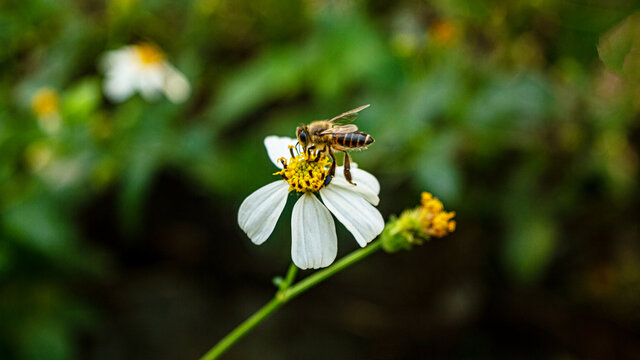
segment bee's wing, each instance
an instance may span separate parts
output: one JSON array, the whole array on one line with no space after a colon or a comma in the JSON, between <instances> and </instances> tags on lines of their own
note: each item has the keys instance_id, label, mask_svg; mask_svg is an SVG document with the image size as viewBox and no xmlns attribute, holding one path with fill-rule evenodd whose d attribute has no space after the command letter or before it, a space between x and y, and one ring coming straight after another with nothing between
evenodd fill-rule
<instances>
[{"instance_id":1,"label":"bee's wing","mask_svg":"<svg viewBox=\"0 0 640 360\"><path fill-rule=\"evenodd\" d=\"M356 119L357 117L357 113L362 110L368 108L371 104L367 104L343 113L329 120L331 122L340 123L344 124L352 121Z\"/></svg>"},{"instance_id":2,"label":"bee's wing","mask_svg":"<svg viewBox=\"0 0 640 360\"><path fill-rule=\"evenodd\" d=\"M357 126L353 124L349 124L349 125L336 126L321 132L320 135L333 134L343 134L350 133L354 132L358 130Z\"/></svg>"}]
</instances>

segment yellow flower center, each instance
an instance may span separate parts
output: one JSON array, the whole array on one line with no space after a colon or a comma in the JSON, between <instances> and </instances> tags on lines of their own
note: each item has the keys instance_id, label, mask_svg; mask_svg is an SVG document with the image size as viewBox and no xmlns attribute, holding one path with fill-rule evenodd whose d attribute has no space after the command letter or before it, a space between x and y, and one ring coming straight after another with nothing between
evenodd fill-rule
<instances>
[{"instance_id":1,"label":"yellow flower center","mask_svg":"<svg viewBox=\"0 0 640 360\"><path fill-rule=\"evenodd\" d=\"M156 46L152 44L148 43L141 43L143 44L136 45L135 49L142 64L147 65L153 65L159 63L165 59L164 53Z\"/></svg>"},{"instance_id":2,"label":"yellow flower center","mask_svg":"<svg viewBox=\"0 0 640 360\"><path fill-rule=\"evenodd\" d=\"M308 154L300 154L293 156L292 152L292 157L287 161L284 157L277 160L282 163L284 167L281 171L274 173L274 175L281 175L285 181L289 184L289 191L305 192L309 191L316 192L320 190L324 186L324 182L330 165L330 161L328 157L323 155L310 153ZM293 149L293 145L288 148Z\"/></svg>"},{"instance_id":3,"label":"yellow flower center","mask_svg":"<svg viewBox=\"0 0 640 360\"><path fill-rule=\"evenodd\" d=\"M32 99L31 104L32 109L37 116L43 117L57 113L59 109L59 98L58 94L55 90L51 88L46 87L38 90L35 94Z\"/></svg>"},{"instance_id":4,"label":"yellow flower center","mask_svg":"<svg viewBox=\"0 0 640 360\"><path fill-rule=\"evenodd\" d=\"M438 237L442 237L449 233L454 231L457 223L451 219L455 216L455 212L449 212L445 211L442 202L427 192L422 192L421 205L419 209L419 217L427 233L432 236Z\"/></svg>"}]
</instances>

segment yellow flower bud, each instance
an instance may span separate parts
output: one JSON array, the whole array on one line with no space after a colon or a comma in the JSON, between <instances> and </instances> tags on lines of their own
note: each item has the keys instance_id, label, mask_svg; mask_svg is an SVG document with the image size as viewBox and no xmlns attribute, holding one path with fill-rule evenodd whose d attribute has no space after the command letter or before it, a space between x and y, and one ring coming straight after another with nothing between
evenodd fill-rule
<instances>
[{"instance_id":1,"label":"yellow flower bud","mask_svg":"<svg viewBox=\"0 0 640 360\"><path fill-rule=\"evenodd\" d=\"M414 209L406 210L402 213L400 217L394 217L389 221L380 237L383 249L388 252L395 252L402 249L409 250L415 245L420 245L427 241L432 237L442 237L455 230L456 223L453 219L455 212L450 212L444 211L444 207L441 201L429 193L425 192L421 194L421 206Z\"/></svg>"}]
</instances>

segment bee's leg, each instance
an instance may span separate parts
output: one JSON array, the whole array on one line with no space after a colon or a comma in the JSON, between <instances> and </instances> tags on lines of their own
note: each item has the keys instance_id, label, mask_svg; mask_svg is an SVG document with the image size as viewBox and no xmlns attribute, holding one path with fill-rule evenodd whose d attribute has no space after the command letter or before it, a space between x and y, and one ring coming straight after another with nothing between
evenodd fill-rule
<instances>
[{"instance_id":1,"label":"bee's leg","mask_svg":"<svg viewBox=\"0 0 640 360\"><path fill-rule=\"evenodd\" d=\"M350 155L347 151L343 150L344 154L344 175L346 180L351 184L355 186L356 184L352 182L352 178L350 170L350 164L351 162Z\"/></svg>"},{"instance_id":2,"label":"bee's leg","mask_svg":"<svg viewBox=\"0 0 640 360\"><path fill-rule=\"evenodd\" d=\"M326 149L328 152L332 160L332 165L330 169L330 173L332 177L335 176L336 165L337 163L333 152L330 146L327 146Z\"/></svg>"},{"instance_id":3,"label":"bee's leg","mask_svg":"<svg viewBox=\"0 0 640 360\"><path fill-rule=\"evenodd\" d=\"M328 152L328 153L332 160L332 163L326 178L324 182L324 186L327 186L331 181L335 175L336 165L336 160L332 150L330 146L328 146L324 148L329 151Z\"/></svg>"},{"instance_id":4,"label":"bee's leg","mask_svg":"<svg viewBox=\"0 0 640 360\"><path fill-rule=\"evenodd\" d=\"M326 147L319 149L315 154L315 158L311 161L315 162L317 162L320 160L321 156L323 156L326 151L327 147ZM315 149L315 145L311 146Z\"/></svg>"},{"instance_id":5,"label":"bee's leg","mask_svg":"<svg viewBox=\"0 0 640 360\"><path fill-rule=\"evenodd\" d=\"M308 147L306 151L307 158L309 158L312 152L312 150L316 149L315 148L315 145L312 145Z\"/></svg>"}]
</instances>

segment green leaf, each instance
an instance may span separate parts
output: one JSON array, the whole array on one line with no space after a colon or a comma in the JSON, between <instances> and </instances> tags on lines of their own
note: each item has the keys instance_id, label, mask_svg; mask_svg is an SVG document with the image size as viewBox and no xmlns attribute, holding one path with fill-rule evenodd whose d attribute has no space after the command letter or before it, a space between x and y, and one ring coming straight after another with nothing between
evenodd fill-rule
<instances>
[{"instance_id":1,"label":"green leaf","mask_svg":"<svg viewBox=\"0 0 640 360\"><path fill-rule=\"evenodd\" d=\"M629 75L633 74L636 75L640 73L640 49L637 47L640 46L640 12L629 16L601 37L597 47L599 55L605 66L614 73Z\"/></svg>"},{"instance_id":2,"label":"green leaf","mask_svg":"<svg viewBox=\"0 0 640 360\"><path fill-rule=\"evenodd\" d=\"M468 108L465 121L475 129L486 131L500 131L518 129L529 129L540 125L552 111L554 104L554 100L550 85L546 79L538 73L531 72L519 74L515 77L507 74L494 76L489 81L476 95Z\"/></svg>"},{"instance_id":3,"label":"green leaf","mask_svg":"<svg viewBox=\"0 0 640 360\"><path fill-rule=\"evenodd\" d=\"M64 93L62 104L62 112L66 115L84 119L90 116L100 103L101 99L100 84L97 78L88 78L76 84Z\"/></svg>"},{"instance_id":4,"label":"green leaf","mask_svg":"<svg viewBox=\"0 0 640 360\"><path fill-rule=\"evenodd\" d=\"M55 254L61 257L70 248L76 236L73 228L64 215L60 208L50 200L43 198L28 200L14 206L4 213L4 225L6 229L24 245L37 251L50 254Z\"/></svg>"},{"instance_id":5,"label":"green leaf","mask_svg":"<svg viewBox=\"0 0 640 360\"><path fill-rule=\"evenodd\" d=\"M453 132L439 134L426 144L420 157L417 158L415 164L417 180L420 184L420 188L433 193L447 203L455 202L459 198L461 183L461 177L459 169L455 162L454 156L455 152L459 145L460 141L459 137Z\"/></svg>"},{"instance_id":6,"label":"green leaf","mask_svg":"<svg viewBox=\"0 0 640 360\"><path fill-rule=\"evenodd\" d=\"M531 213L524 215L528 212L524 209L520 216L515 216L508 231L504 251L504 258L508 273L513 278L523 283L529 283L537 281L543 274L553 256L556 246L556 231L554 223L542 215Z\"/></svg>"},{"instance_id":7,"label":"green leaf","mask_svg":"<svg viewBox=\"0 0 640 360\"><path fill-rule=\"evenodd\" d=\"M61 324L53 319L38 319L38 321L32 321L22 325L21 352L21 358L29 360L61 360L73 358L73 341L71 333L65 324Z\"/></svg>"}]
</instances>

